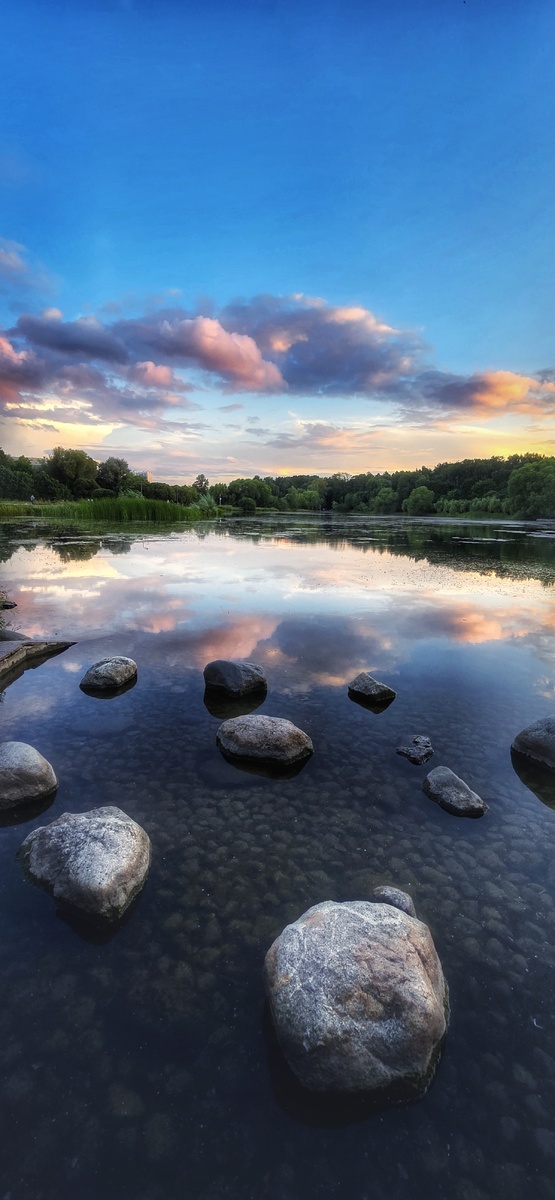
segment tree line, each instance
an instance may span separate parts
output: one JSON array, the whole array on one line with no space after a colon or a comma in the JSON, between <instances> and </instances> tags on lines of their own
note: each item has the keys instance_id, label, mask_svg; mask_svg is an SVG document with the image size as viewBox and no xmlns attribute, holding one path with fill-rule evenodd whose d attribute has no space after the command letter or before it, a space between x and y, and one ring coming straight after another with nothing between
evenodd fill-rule
<instances>
[{"instance_id":1,"label":"tree line","mask_svg":"<svg viewBox=\"0 0 555 1200\"><path fill-rule=\"evenodd\" d=\"M129 495L200 507L231 506L247 514L264 508L280 511L319 511L384 515L402 513L412 516L429 515L501 514L531 519L555 516L555 458L532 453L441 463L432 468L352 475L339 472L328 477L309 475L243 478L211 485L205 474L199 474L191 485L172 485L162 482L147 482L146 476L133 472L124 459L112 457L99 464L82 450L56 448L41 460L10 456L0 449L0 499L77 500Z\"/></svg>"}]
</instances>

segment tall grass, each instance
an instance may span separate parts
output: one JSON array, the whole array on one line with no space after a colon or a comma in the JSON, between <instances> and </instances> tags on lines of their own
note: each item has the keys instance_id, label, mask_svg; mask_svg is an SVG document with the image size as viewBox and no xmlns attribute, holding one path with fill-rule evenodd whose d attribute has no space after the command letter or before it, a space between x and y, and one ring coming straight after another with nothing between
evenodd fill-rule
<instances>
[{"instance_id":1,"label":"tall grass","mask_svg":"<svg viewBox=\"0 0 555 1200\"><path fill-rule=\"evenodd\" d=\"M191 522L215 516L218 510L196 505L187 506L158 500L130 497L121 497L92 500L35 503L0 501L0 518L27 516L49 517L75 520L81 522L126 522L135 521L142 522L173 523L181 521Z\"/></svg>"}]
</instances>

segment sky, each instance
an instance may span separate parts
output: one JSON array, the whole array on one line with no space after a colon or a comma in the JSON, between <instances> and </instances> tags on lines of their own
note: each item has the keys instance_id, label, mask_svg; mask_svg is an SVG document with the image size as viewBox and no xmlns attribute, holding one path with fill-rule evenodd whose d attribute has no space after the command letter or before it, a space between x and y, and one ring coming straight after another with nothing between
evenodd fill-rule
<instances>
[{"instance_id":1,"label":"sky","mask_svg":"<svg viewBox=\"0 0 555 1200\"><path fill-rule=\"evenodd\" d=\"M58 445L82 448L99 461L115 455L167 482L191 482L200 471L214 481L254 475L382 471L523 451L555 454L555 351L553 323L555 73L552 68L555 10L551 0L288 0L221 4L214 0L6 0L2 16L4 102L0 116L0 444L9 453L40 457Z\"/></svg>"}]
</instances>

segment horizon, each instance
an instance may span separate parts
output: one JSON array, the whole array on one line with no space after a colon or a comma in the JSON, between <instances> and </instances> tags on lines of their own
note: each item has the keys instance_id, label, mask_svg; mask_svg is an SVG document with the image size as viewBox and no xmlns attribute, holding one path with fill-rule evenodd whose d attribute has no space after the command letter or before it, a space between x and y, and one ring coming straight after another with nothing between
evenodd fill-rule
<instances>
[{"instance_id":1,"label":"horizon","mask_svg":"<svg viewBox=\"0 0 555 1200\"><path fill-rule=\"evenodd\" d=\"M57 445L84 450L99 462L115 456L167 483L180 484L202 473L222 484L239 477L381 473L473 458L555 452L555 353L553 349L551 283L555 230L546 217L555 181L555 156L549 152L555 105L555 81L549 67L555 12L547 2L479 5L397 0L384 13L379 5L290 3L260 11L245 0L230 12L213 0L200 12L186 0L95 0L79 11L53 0L46 17L39 0L21 0L4 14L5 43L22 49L5 65L5 90L19 100L4 114L0 174L4 204L0 243L0 442L8 454L41 457Z\"/></svg>"}]
</instances>

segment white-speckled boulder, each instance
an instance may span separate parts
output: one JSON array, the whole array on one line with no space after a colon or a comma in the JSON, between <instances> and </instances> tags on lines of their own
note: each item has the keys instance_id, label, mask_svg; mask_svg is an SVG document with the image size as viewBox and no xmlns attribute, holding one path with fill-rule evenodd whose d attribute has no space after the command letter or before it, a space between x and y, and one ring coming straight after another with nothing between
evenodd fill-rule
<instances>
[{"instance_id":1,"label":"white-speckled boulder","mask_svg":"<svg viewBox=\"0 0 555 1200\"><path fill-rule=\"evenodd\" d=\"M512 744L512 750L525 756L555 769L555 715L549 715L536 721L519 733Z\"/></svg>"},{"instance_id":2,"label":"white-speckled boulder","mask_svg":"<svg viewBox=\"0 0 555 1200\"><path fill-rule=\"evenodd\" d=\"M130 658L123 656L114 656L95 663L87 670L80 683L81 689L89 691L98 691L115 690L126 685L137 677L137 664Z\"/></svg>"},{"instance_id":3,"label":"white-speckled boulder","mask_svg":"<svg viewBox=\"0 0 555 1200\"><path fill-rule=\"evenodd\" d=\"M313 751L313 745L309 736L287 719L257 715L246 715L224 721L217 731L216 739L218 747L222 753L228 757L281 765L294 764L310 756Z\"/></svg>"},{"instance_id":4,"label":"white-speckled boulder","mask_svg":"<svg viewBox=\"0 0 555 1200\"><path fill-rule=\"evenodd\" d=\"M396 698L396 692L386 684L380 682L365 672L360 672L348 685L348 692L351 697L370 704L379 705L386 705Z\"/></svg>"},{"instance_id":5,"label":"white-speckled boulder","mask_svg":"<svg viewBox=\"0 0 555 1200\"><path fill-rule=\"evenodd\" d=\"M431 1077L447 1022L447 990L441 966L428 926L389 904L356 901L343 903L327 902L313 907L281 933L265 956L265 983L278 1039L289 1065L302 1084L311 1090L367 1094L383 1088L404 1088L409 1094L424 1088Z\"/></svg>"},{"instance_id":6,"label":"white-speckled boulder","mask_svg":"<svg viewBox=\"0 0 555 1200\"><path fill-rule=\"evenodd\" d=\"M214 660L206 665L203 672L205 684L209 687L221 689L233 696L242 696L250 692L267 689L267 681L263 667L250 662L239 660Z\"/></svg>"},{"instance_id":7,"label":"white-speckled boulder","mask_svg":"<svg viewBox=\"0 0 555 1200\"><path fill-rule=\"evenodd\" d=\"M480 796L476 793L459 777L449 768L442 766L438 766L428 773L422 784L423 791L444 809L454 815L475 818L482 816L487 810L487 806Z\"/></svg>"},{"instance_id":8,"label":"white-speckled boulder","mask_svg":"<svg viewBox=\"0 0 555 1200\"><path fill-rule=\"evenodd\" d=\"M36 829L24 840L19 852L25 871L33 881L48 890L57 902L89 917L113 920L120 917L144 885L150 864L151 846L149 837L139 825L117 807L106 806L80 814L66 813L50 824Z\"/></svg>"},{"instance_id":9,"label":"white-speckled boulder","mask_svg":"<svg viewBox=\"0 0 555 1200\"><path fill-rule=\"evenodd\" d=\"M51 765L33 746L17 741L7 741L0 745L0 809L15 807L26 802L34 801L47 797L55 792L59 782Z\"/></svg>"}]
</instances>

